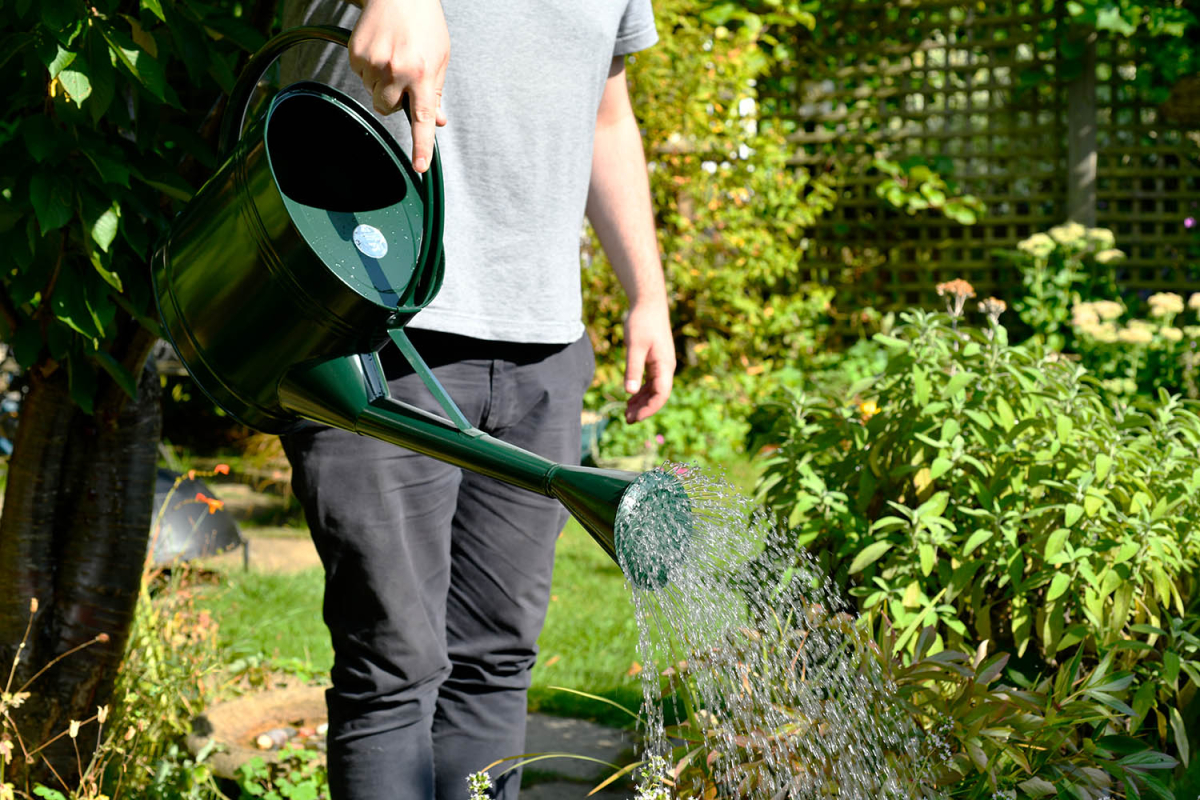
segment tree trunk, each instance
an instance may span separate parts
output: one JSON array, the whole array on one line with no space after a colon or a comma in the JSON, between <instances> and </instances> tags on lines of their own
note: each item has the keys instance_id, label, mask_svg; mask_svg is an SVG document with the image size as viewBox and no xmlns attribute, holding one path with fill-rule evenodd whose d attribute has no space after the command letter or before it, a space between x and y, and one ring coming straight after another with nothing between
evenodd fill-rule
<instances>
[{"instance_id":1,"label":"tree trunk","mask_svg":"<svg viewBox=\"0 0 1200 800\"><path fill-rule=\"evenodd\" d=\"M25 632L32 598L40 605L9 691L16 691L46 665L62 657L26 689L33 696L12 713L21 737L7 778L28 791L36 781L64 791L76 788L80 759L85 768L96 742L94 722L83 728L77 741L65 736L38 753L33 764L22 763L21 746L32 751L67 728L72 720L87 720L111 700L115 671L122 658L137 599L153 509L157 445L160 432L159 383L153 365L145 360L146 337L136 333L126 346L126 363L141 373L137 400L113 402L102 392L95 416L84 415L71 401L64 368L34 380L23 404L8 477L0 529L0 651L3 681ZM86 650L63 657L66 652L84 645Z\"/></svg>"}]
</instances>

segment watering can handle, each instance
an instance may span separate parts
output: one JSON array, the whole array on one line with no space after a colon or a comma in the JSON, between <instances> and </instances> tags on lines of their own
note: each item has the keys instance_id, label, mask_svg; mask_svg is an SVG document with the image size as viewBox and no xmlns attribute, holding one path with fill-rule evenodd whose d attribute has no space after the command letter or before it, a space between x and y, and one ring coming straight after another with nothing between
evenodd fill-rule
<instances>
[{"instance_id":1,"label":"watering can handle","mask_svg":"<svg viewBox=\"0 0 1200 800\"><path fill-rule=\"evenodd\" d=\"M219 155L226 159L240 138L250 98L266 70L283 52L297 44L314 41L324 41L347 47L352 33L349 29L328 25L299 26L282 32L271 38L252 56L233 87L223 119L219 143ZM426 211L421 246L415 271L423 274L432 265L435 286L433 292L440 286L443 268L442 233L444 200L439 149L435 141L429 168L420 184L420 199ZM423 304L406 304L397 311L418 312Z\"/></svg>"},{"instance_id":2,"label":"watering can handle","mask_svg":"<svg viewBox=\"0 0 1200 800\"><path fill-rule=\"evenodd\" d=\"M274 61L284 52L297 44L313 41L325 41L347 47L351 34L350 30L338 26L317 25L296 27L282 32L271 38L249 60L231 91L223 118L219 142L219 155L227 157L241 135L249 102L259 81Z\"/></svg>"}]
</instances>

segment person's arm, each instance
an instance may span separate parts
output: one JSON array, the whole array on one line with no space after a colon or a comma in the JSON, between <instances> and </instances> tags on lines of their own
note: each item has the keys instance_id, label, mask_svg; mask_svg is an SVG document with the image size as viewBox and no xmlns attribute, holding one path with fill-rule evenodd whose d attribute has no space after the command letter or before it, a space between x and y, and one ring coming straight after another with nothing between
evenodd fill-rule
<instances>
[{"instance_id":1,"label":"person's arm","mask_svg":"<svg viewBox=\"0 0 1200 800\"><path fill-rule=\"evenodd\" d=\"M419 172L425 172L432 156L435 126L445 126L446 120L440 104L450 46L446 23L439 0L348 0L363 9L349 42L349 57L352 70L361 77L378 113L388 115L400 109L403 100L407 96L413 132L413 166Z\"/></svg>"},{"instance_id":2,"label":"person's arm","mask_svg":"<svg viewBox=\"0 0 1200 800\"><path fill-rule=\"evenodd\" d=\"M613 60L599 108L586 213L629 299L630 308L625 322L626 358L626 390L631 393L626 410L626 420L633 423L647 418L663 407L670 394L675 366L675 350L670 326L666 290L655 232L645 157L640 133L628 93L622 56Z\"/></svg>"}]
</instances>

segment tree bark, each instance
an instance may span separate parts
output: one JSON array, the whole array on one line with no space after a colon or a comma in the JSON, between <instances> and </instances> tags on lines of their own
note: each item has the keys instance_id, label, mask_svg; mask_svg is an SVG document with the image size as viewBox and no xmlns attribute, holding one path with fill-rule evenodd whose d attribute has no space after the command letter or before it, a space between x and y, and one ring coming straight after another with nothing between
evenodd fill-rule
<instances>
[{"instance_id":1,"label":"tree bark","mask_svg":"<svg viewBox=\"0 0 1200 800\"><path fill-rule=\"evenodd\" d=\"M40 607L10 690L16 690L48 664L61 657L27 689L33 696L13 712L25 750L32 750L67 728L71 720L86 720L110 702L116 670L123 655L135 609L151 523L160 421L158 377L142 354L138 399L109 405L94 416L85 415L71 403L64 368L34 380L23 405L10 466L0 527L0 651L5 679L29 617L29 601L36 597ZM18 744L8 779L28 791L37 781L64 791L77 785L80 759L85 768L96 742L94 723L86 727L75 742L65 736L38 753L32 765L23 764ZM137 354L143 337L135 336L126 346L126 355ZM85 651L62 657L70 650L85 645Z\"/></svg>"}]
</instances>

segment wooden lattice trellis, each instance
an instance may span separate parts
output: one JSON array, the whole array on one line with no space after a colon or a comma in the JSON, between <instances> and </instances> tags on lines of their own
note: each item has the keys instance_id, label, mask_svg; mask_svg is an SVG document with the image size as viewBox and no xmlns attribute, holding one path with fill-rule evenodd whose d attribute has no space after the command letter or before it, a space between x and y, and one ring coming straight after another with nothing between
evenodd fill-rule
<instances>
[{"instance_id":1,"label":"wooden lattice trellis","mask_svg":"<svg viewBox=\"0 0 1200 800\"><path fill-rule=\"evenodd\" d=\"M1105 39L1063 47L1063 38L1071 34L1060 0L972 2L947 0L840 0L835 20L802 58L799 90L775 98L777 112L794 121L795 162L816 171L836 170L841 188L838 206L814 227L804 265L814 280L840 287L840 307L936 305L935 284L956 277L967 278L982 292L1013 298L1017 277L994 252L1070 218L1115 229L1119 245L1130 254L1124 282L1130 289L1194 289L1199 253L1187 251L1191 238L1182 221L1200 197L1200 166L1189 158L1183 134L1160 124L1152 98L1141 96L1129 77L1138 60L1127 39ZM872 165L877 157L896 161L919 156L986 204L986 212L977 224L966 227L932 210L913 215L891 208L874 193L881 177Z\"/></svg>"}]
</instances>

